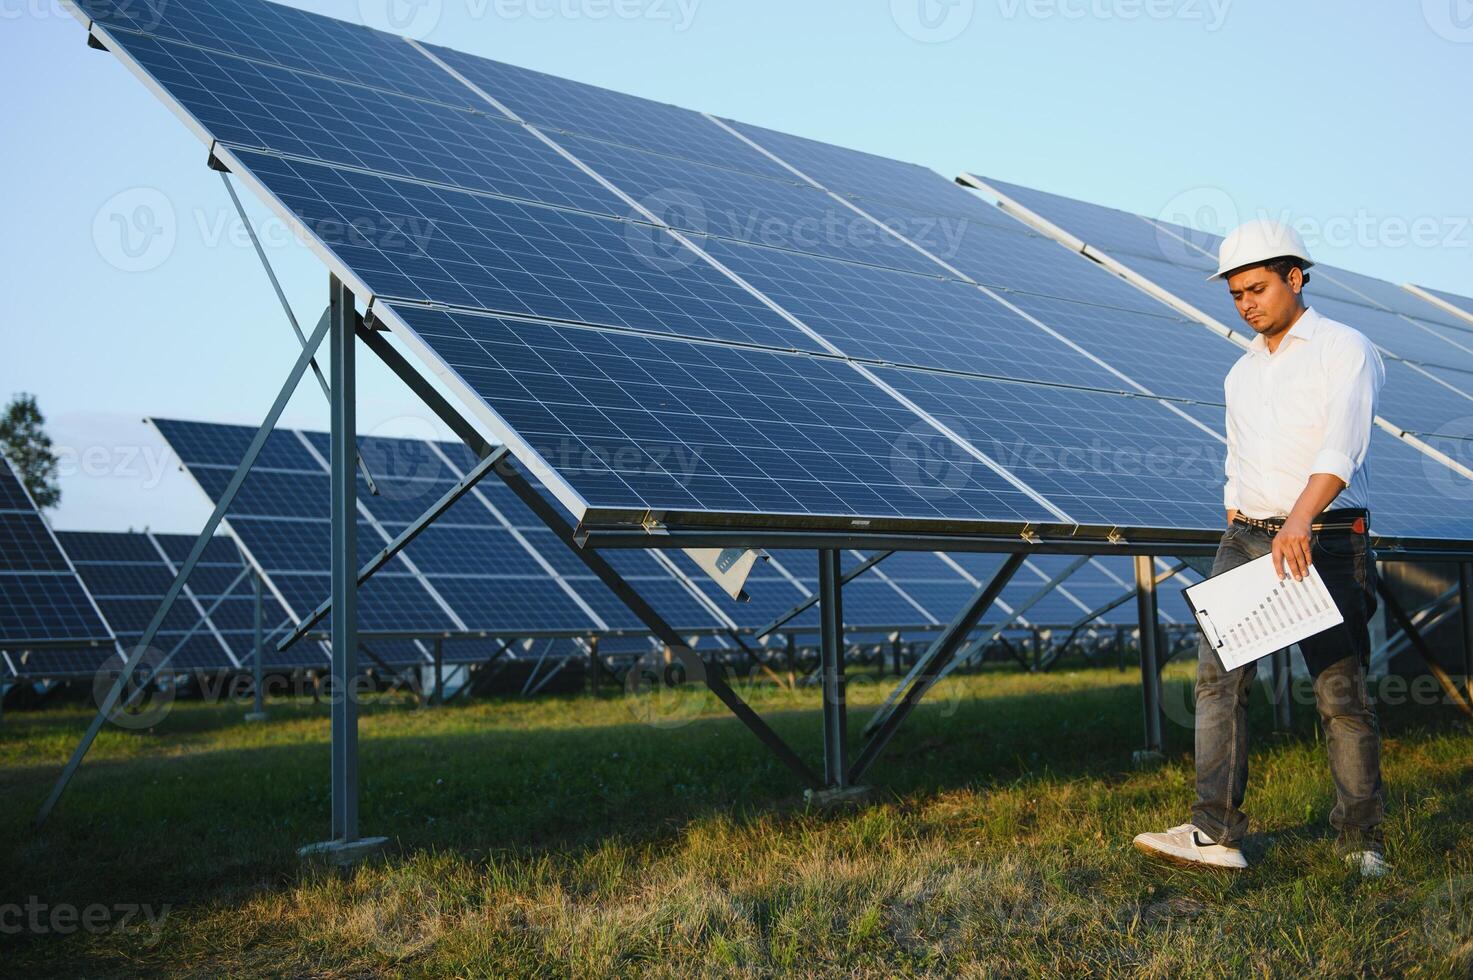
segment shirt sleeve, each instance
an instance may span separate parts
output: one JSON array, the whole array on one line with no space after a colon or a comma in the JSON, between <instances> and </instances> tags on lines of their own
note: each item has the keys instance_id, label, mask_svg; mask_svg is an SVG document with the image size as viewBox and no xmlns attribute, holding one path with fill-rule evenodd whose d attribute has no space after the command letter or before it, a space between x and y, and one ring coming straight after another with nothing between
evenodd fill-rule
<instances>
[{"instance_id":1,"label":"shirt sleeve","mask_svg":"<svg viewBox=\"0 0 1473 980\"><path fill-rule=\"evenodd\" d=\"M1378 396L1384 379L1384 367L1379 354L1365 338L1353 334L1327 351L1325 367L1329 375L1329 395L1324 438L1313 463L1312 472L1332 474L1348 485L1356 470L1363 465L1367 454Z\"/></svg>"},{"instance_id":2,"label":"shirt sleeve","mask_svg":"<svg viewBox=\"0 0 1473 980\"><path fill-rule=\"evenodd\" d=\"M1235 428L1232 423L1231 409L1227 408L1224 423L1227 449L1224 467L1225 479L1223 500L1225 509L1232 511L1241 510L1238 468L1238 449ZM1225 381L1225 393L1229 382Z\"/></svg>"}]
</instances>

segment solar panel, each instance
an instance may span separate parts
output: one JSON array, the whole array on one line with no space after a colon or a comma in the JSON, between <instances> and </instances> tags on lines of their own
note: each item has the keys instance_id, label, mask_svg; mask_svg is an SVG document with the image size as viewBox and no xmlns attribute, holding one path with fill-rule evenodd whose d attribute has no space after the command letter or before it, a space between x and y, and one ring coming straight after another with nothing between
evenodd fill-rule
<instances>
[{"instance_id":1,"label":"solar panel","mask_svg":"<svg viewBox=\"0 0 1473 980\"><path fill-rule=\"evenodd\" d=\"M1212 487L1125 469L1086 483L1046 459L999 459L958 434L969 425L995 446L1046 438L1043 455L1080 449L1088 440L1041 415L1046 405L1103 428L1097 439L1121 460L1143 460L1167 443L1194 458L1210 454L1214 439L1160 404L1110 392L1143 391L1204 400L1181 363L1153 366L1157 389L1105 357L1106 337L1142 317L1157 334L1176 329L1170 317L1107 272L1008 222L989 206L924 169L583 85L250 0L176 0L132 9L93 3L104 39L208 140L222 160L314 240L322 256L524 462L546 477L549 492L585 524L633 524L656 512L665 520L752 526L880 526L1069 524L1200 529L1219 524ZM432 601L416 602L410 581L398 582L405 613L424 623L459 615L422 573L409 574ZM276 507L309 470L242 492L245 509ZM390 529L410 519L417 499L372 501L374 528ZM957 236L928 240L921 230L927 216L952 217ZM838 239L798 233L834 216L848 221ZM915 239L940 262L894 244L882 221ZM565 158L571 155L619 188L616 195ZM1014 399L998 399L991 377L1009 378ZM660 199L670 188L694 190L696 202ZM644 219L633 200L690 237ZM430 494L445 484L429 478L406 486ZM980 281L1000 294L994 298L956 278Z\"/></svg>"},{"instance_id":2,"label":"solar panel","mask_svg":"<svg viewBox=\"0 0 1473 980\"><path fill-rule=\"evenodd\" d=\"M937 483L931 428L841 360L405 307L398 312L422 336L432 341L467 382L586 498L616 508L647 510L718 510L756 514L851 514L1047 521L1052 513L986 465L956 479L954 487Z\"/></svg>"},{"instance_id":3,"label":"solar panel","mask_svg":"<svg viewBox=\"0 0 1473 980\"><path fill-rule=\"evenodd\" d=\"M607 629L641 629L644 625L505 487L488 478L455 504L361 588L359 621L364 632L591 632ZM313 610L329 593L330 536L327 435L279 430L272 437L277 448L271 467L257 466L244 483L226 521L295 621ZM442 447L415 440L363 437L359 449L381 492L373 496L360 481L359 564L365 562L444 494L473 461L453 446ZM248 428L158 419L153 422L209 497L216 500L235 464L224 464L222 446L239 446ZM661 612L686 629L711 629L719 625L706 608L697 605L679 580L652 563L634 570L630 583ZM381 640L374 646L400 654L405 649ZM429 662L429 644L420 644L417 660Z\"/></svg>"},{"instance_id":4,"label":"solar panel","mask_svg":"<svg viewBox=\"0 0 1473 980\"><path fill-rule=\"evenodd\" d=\"M402 177L621 217L628 207L527 131L502 116L399 95L379 89L286 69L180 43L141 37L128 39L127 52L174 94L202 128L224 144L262 149Z\"/></svg>"},{"instance_id":5,"label":"solar panel","mask_svg":"<svg viewBox=\"0 0 1473 980\"><path fill-rule=\"evenodd\" d=\"M1440 309L1453 315L1442 321L1461 330L1473 330L1473 298L1428 287L1415 287L1423 292L1431 295L1433 299L1432 305L1434 309Z\"/></svg>"},{"instance_id":6,"label":"solar panel","mask_svg":"<svg viewBox=\"0 0 1473 980\"><path fill-rule=\"evenodd\" d=\"M58 647L70 642L106 645L58 657L54 652L44 656L91 672L112 653L113 637L84 586L8 460L0 459L0 649L12 652L12 660L27 652L41 658L40 646Z\"/></svg>"},{"instance_id":7,"label":"solar panel","mask_svg":"<svg viewBox=\"0 0 1473 980\"><path fill-rule=\"evenodd\" d=\"M173 652L168 666L181 669L215 671L232 670L249 663L254 651L254 598L249 578L228 589L245 567L233 543L223 537L211 541L170 614L152 642L157 660ZM152 534L145 532L60 532L59 537L126 651L132 652L155 613L195 540L193 536ZM270 633L288 623L285 610L269 595L263 603L263 630ZM268 646L267 667L286 667L272 646ZM321 667L325 662L320 651L310 664Z\"/></svg>"}]
</instances>

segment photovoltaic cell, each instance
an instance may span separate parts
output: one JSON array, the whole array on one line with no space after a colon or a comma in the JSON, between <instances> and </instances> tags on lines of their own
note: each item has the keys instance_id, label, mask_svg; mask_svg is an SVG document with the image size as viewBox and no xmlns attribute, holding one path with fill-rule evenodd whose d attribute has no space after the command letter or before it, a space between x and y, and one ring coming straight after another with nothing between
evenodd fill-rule
<instances>
[{"instance_id":1,"label":"photovoltaic cell","mask_svg":"<svg viewBox=\"0 0 1473 980\"><path fill-rule=\"evenodd\" d=\"M471 105L475 99L463 85L418 53L403 38L282 5L251 0L72 0L86 15L107 28L141 33L230 53L305 72L310 72L455 105Z\"/></svg>"},{"instance_id":2,"label":"photovoltaic cell","mask_svg":"<svg viewBox=\"0 0 1473 980\"><path fill-rule=\"evenodd\" d=\"M782 348L813 347L815 343L657 227L641 225L242 151L248 166L310 228L367 282L376 295Z\"/></svg>"},{"instance_id":3,"label":"photovoltaic cell","mask_svg":"<svg viewBox=\"0 0 1473 980\"><path fill-rule=\"evenodd\" d=\"M112 634L96 611L84 587L34 505L8 460L0 458L0 649L18 654L37 643L52 644L70 641L107 643L108 647L76 653L75 657L95 668L111 651Z\"/></svg>"},{"instance_id":4,"label":"photovoltaic cell","mask_svg":"<svg viewBox=\"0 0 1473 980\"><path fill-rule=\"evenodd\" d=\"M551 325L403 307L396 312L441 353L482 396L589 500L601 506L663 510L699 509L772 514L840 513L875 516L924 514L936 518L1049 520L1050 513L1006 480L983 467L953 487L937 486L928 473L931 429L842 361Z\"/></svg>"},{"instance_id":5,"label":"photovoltaic cell","mask_svg":"<svg viewBox=\"0 0 1473 980\"><path fill-rule=\"evenodd\" d=\"M563 135L558 142L668 225L684 231L935 276L940 271L934 262L811 185L700 164L660 154L586 138Z\"/></svg>"},{"instance_id":6,"label":"photovoltaic cell","mask_svg":"<svg viewBox=\"0 0 1473 980\"><path fill-rule=\"evenodd\" d=\"M1148 398L883 368L881 377L1051 499L1068 501L1070 518L1087 525L1127 525L1138 519L1153 527L1213 529L1222 525L1220 486L1224 448L1213 438Z\"/></svg>"},{"instance_id":7,"label":"photovoltaic cell","mask_svg":"<svg viewBox=\"0 0 1473 980\"><path fill-rule=\"evenodd\" d=\"M873 269L848 263L713 240L707 246L717 258L850 357L963 371L986 375L1119 389L1123 383L1096 363L1048 335L973 286L953 280Z\"/></svg>"},{"instance_id":8,"label":"photovoltaic cell","mask_svg":"<svg viewBox=\"0 0 1473 980\"><path fill-rule=\"evenodd\" d=\"M495 194L605 214L622 215L628 209L614 196L526 130L502 116L400 96L380 90L144 36L126 36L124 46L220 142Z\"/></svg>"},{"instance_id":9,"label":"photovoltaic cell","mask_svg":"<svg viewBox=\"0 0 1473 980\"><path fill-rule=\"evenodd\" d=\"M556 129L641 148L660 151L675 146L677 154L700 162L786 179L791 173L714 125L697 112L505 64L430 44L429 49L456 71L525 120Z\"/></svg>"}]
</instances>

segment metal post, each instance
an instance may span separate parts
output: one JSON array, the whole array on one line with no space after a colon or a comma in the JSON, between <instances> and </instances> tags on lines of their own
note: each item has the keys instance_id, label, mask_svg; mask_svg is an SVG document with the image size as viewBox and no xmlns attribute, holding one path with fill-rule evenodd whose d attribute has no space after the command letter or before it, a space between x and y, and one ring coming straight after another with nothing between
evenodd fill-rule
<instances>
[{"instance_id":1,"label":"metal post","mask_svg":"<svg viewBox=\"0 0 1473 980\"><path fill-rule=\"evenodd\" d=\"M824 780L827 789L834 790L847 788L847 723L845 697L845 684L840 555L836 549L819 550L821 687L823 692Z\"/></svg>"},{"instance_id":2,"label":"metal post","mask_svg":"<svg viewBox=\"0 0 1473 980\"><path fill-rule=\"evenodd\" d=\"M1463 639L1463 663L1464 685L1470 701L1473 701L1473 563L1464 562L1459 565L1459 598Z\"/></svg>"},{"instance_id":3,"label":"metal post","mask_svg":"<svg viewBox=\"0 0 1473 980\"><path fill-rule=\"evenodd\" d=\"M1135 560L1140 646L1140 664L1143 698L1145 746L1136 755L1136 761L1143 762L1159 756L1162 750L1161 682L1159 672L1158 637L1158 619L1156 583L1152 560L1149 556L1137 556Z\"/></svg>"},{"instance_id":4,"label":"metal post","mask_svg":"<svg viewBox=\"0 0 1473 980\"><path fill-rule=\"evenodd\" d=\"M357 673L356 456L355 312L353 293L334 276L330 282L330 337L331 405L330 446L331 484L332 706L331 802L333 842L348 844L358 840L357 729L358 706L354 689Z\"/></svg>"},{"instance_id":5,"label":"metal post","mask_svg":"<svg viewBox=\"0 0 1473 980\"><path fill-rule=\"evenodd\" d=\"M599 637L595 635L589 639L590 688L593 695L598 696L600 692L599 661Z\"/></svg>"},{"instance_id":6,"label":"metal post","mask_svg":"<svg viewBox=\"0 0 1473 980\"><path fill-rule=\"evenodd\" d=\"M254 652L253 657L253 711L246 716L246 721L261 721L267 719L264 707L263 678L264 672L263 664L265 640L264 631L264 614L263 581L260 573L253 573Z\"/></svg>"},{"instance_id":7,"label":"metal post","mask_svg":"<svg viewBox=\"0 0 1473 980\"><path fill-rule=\"evenodd\" d=\"M37 814L34 823L39 828L54 808L105 722L117 706L125 688L174 604L255 462L329 327L328 317L324 316L303 350L225 489L219 496L214 509L147 627L131 652L88 728Z\"/></svg>"},{"instance_id":8,"label":"metal post","mask_svg":"<svg viewBox=\"0 0 1473 980\"><path fill-rule=\"evenodd\" d=\"M797 643L795 634L790 632L785 635L786 643L786 655L788 682L790 688L796 688L797 656Z\"/></svg>"},{"instance_id":9,"label":"metal post","mask_svg":"<svg viewBox=\"0 0 1473 980\"><path fill-rule=\"evenodd\" d=\"M444 701L444 695L443 686L444 682L443 669L443 637L436 637L434 641L434 649L433 653L434 663L434 690L432 700L433 705L442 705Z\"/></svg>"},{"instance_id":10,"label":"metal post","mask_svg":"<svg viewBox=\"0 0 1473 980\"><path fill-rule=\"evenodd\" d=\"M1272 685L1275 731L1286 734L1292 731L1292 649L1286 648L1275 652L1271 657Z\"/></svg>"},{"instance_id":11,"label":"metal post","mask_svg":"<svg viewBox=\"0 0 1473 980\"><path fill-rule=\"evenodd\" d=\"M894 670L897 676L903 674L903 666L902 662L903 654L903 644L900 634L897 633L893 638L892 643L892 651L894 666Z\"/></svg>"}]
</instances>

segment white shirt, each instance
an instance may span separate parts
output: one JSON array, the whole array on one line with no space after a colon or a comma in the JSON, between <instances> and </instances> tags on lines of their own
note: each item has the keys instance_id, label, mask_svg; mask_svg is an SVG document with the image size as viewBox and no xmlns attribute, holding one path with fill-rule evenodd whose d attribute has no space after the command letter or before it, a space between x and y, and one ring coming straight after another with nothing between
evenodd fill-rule
<instances>
[{"instance_id":1,"label":"white shirt","mask_svg":"<svg viewBox=\"0 0 1473 980\"><path fill-rule=\"evenodd\" d=\"M1262 336L1256 336L1248 352L1237 361L1225 379L1227 442L1225 506L1254 518L1287 517L1313 473L1332 473L1347 484L1330 508L1370 508L1367 456L1377 400L1386 374L1379 352L1360 332L1307 308L1271 354Z\"/></svg>"}]
</instances>

